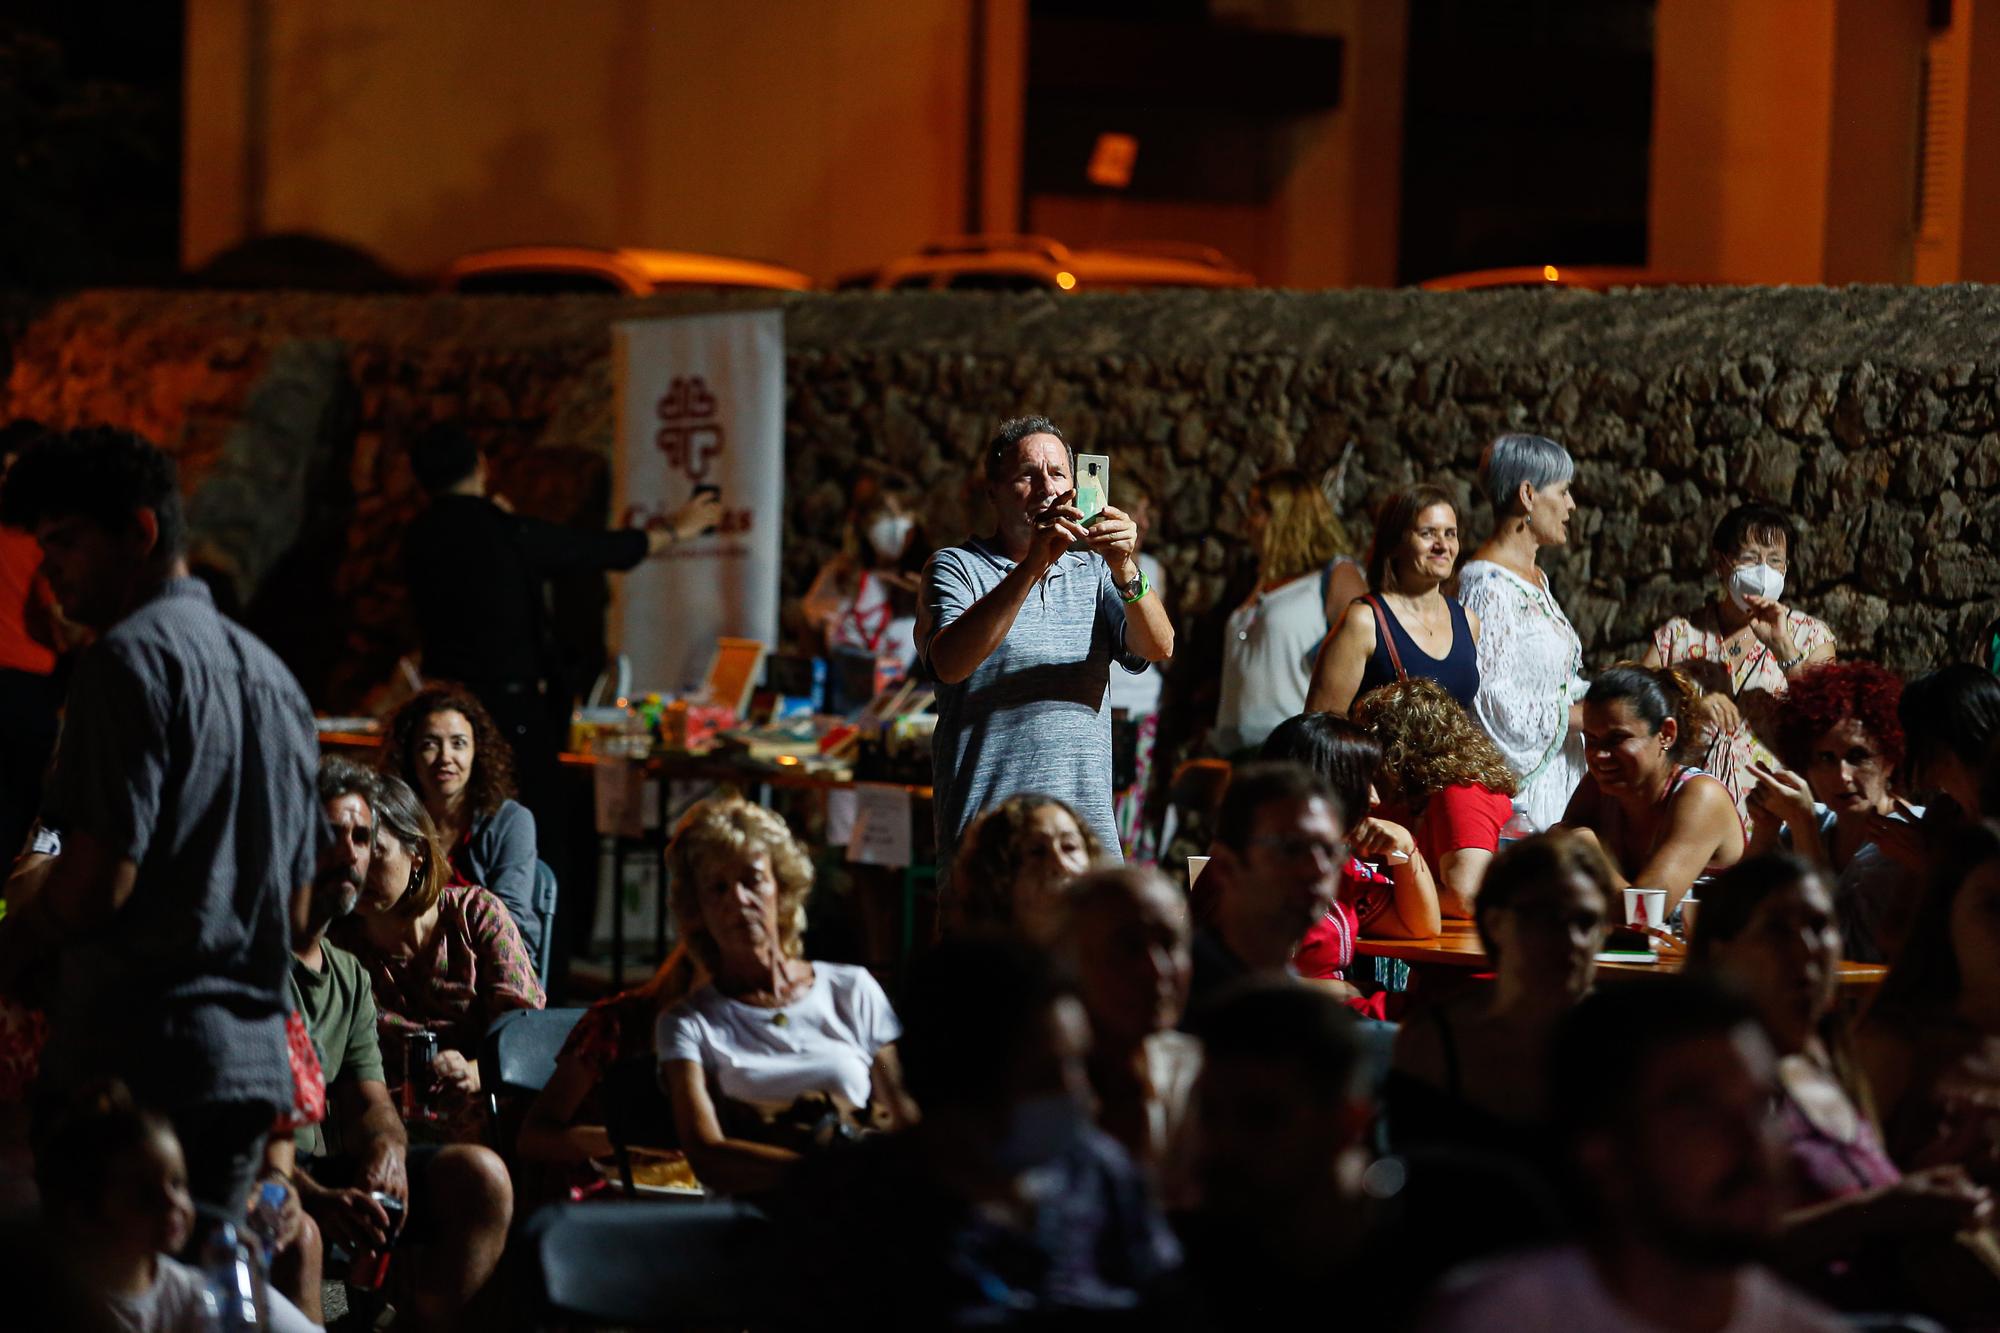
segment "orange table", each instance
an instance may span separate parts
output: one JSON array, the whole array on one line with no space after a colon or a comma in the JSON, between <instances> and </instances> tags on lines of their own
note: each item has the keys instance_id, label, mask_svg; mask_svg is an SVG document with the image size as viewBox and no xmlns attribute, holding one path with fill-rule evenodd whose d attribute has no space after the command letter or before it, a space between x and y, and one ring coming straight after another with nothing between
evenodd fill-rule
<instances>
[{"instance_id":1,"label":"orange table","mask_svg":"<svg viewBox=\"0 0 2000 1333\"><path fill-rule=\"evenodd\" d=\"M1434 966L1467 969L1487 968L1489 964L1471 921L1446 919L1438 936L1427 939L1406 940L1362 938L1354 946L1357 955L1398 959L1415 967ZM1680 971L1683 959L1678 954L1664 954L1654 963L1602 961L1597 964L1597 973L1627 976L1671 974ZM1840 966L1839 982L1842 988L1871 988L1880 984L1888 969L1880 965L1843 961Z\"/></svg>"}]
</instances>

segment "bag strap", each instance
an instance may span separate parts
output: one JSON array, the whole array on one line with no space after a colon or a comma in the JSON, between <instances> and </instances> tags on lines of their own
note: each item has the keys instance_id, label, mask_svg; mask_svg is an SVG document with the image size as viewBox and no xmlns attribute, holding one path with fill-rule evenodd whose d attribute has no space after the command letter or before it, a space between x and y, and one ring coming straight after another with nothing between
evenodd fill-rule
<instances>
[{"instance_id":1,"label":"bag strap","mask_svg":"<svg viewBox=\"0 0 2000 1333\"><path fill-rule=\"evenodd\" d=\"M1408 676L1402 663L1385 607L1376 594L1369 594L1366 599L1375 615L1379 632L1399 681L1407 680Z\"/></svg>"}]
</instances>

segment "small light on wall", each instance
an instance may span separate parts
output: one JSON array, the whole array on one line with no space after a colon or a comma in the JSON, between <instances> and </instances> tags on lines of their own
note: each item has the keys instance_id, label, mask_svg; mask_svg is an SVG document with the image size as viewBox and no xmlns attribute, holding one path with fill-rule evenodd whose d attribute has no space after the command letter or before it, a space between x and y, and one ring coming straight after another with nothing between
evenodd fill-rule
<instances>
[{"instance_id":1,"label":"small light on wall","mask_svg":"<svg viewBox=\"0 0 2000 1333\"><path fill-rule=\"evenodd\" d=\"M1556 266L1552 265L1545 265L1543 269L1543 276L1546 281L1551 282L1555 282L1559 280L1560 275Z\"/></svg>"},{"instance_id":2,"label":"small light on wall","mask_svg":"<svg viewBox=\"0 0 2000 1333\"><path fill-rule=\"evenodd\" d=\"M1137 137L1123 133L1108 132L1099 134L1086 169L1086 177L1092 184L1109 189L1124 189L1131 183L1139 145Z\"/></svg>"},{"instance_id":3,"label":"small light on wall","mask_svg":"<svg viewBox=\"0 0 2000 1333\"><path fill-rule=\"evenodd\" d=\"M1055 276L1055 281L1058 287L1066 291L1073 289L1076 285L1076 277L1068 271L1058 271Z\"/></svg>"}]
</instances>

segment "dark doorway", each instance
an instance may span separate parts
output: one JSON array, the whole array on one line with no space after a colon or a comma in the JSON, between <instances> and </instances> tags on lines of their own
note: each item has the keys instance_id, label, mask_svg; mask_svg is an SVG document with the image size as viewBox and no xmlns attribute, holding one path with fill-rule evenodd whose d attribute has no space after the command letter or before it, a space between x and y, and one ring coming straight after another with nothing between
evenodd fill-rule
<instances>
[{"instance_id":1,"label":"dark doorway","mask_svg":"<svg viewBox=\"0 0 2000 1333\"><path fill-rule=\"evenodd\" d=\"M1642 265L1646 260L1655 0L1411 0L1399 252L1399 278L1406 283L1471 270L1520 265Z\"/></svg>"}]
</instances>

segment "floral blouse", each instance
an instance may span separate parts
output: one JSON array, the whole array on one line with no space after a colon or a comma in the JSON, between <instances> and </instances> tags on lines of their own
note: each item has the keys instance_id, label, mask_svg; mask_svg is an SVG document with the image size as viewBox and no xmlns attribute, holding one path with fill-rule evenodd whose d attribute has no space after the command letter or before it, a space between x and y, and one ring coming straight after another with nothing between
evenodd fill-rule
<instances>
[{"instance_id":1,"label":"floral blouse","mask_svg":"<svg viewBox=\"0 0 2000 1333\"><path fill-rule=\"evenodd\" d=\"M1539 831L1559 822L1586 769L1581 734L1570 727L1570 707L1586 693L1580 638L1547 586L1546 574L1535 585L1492 561L1474 560L1460 569L1458 599L1479 617L1482 627L1478 650L1480 684L1470 712L1522 781L1513 803Z\"/></svg>"},{"instance_id":2,"label":"floral blouse","mask_svg":"<svg viewBox=\"0 0 2000 1333\"><path fill-rule=\"evenodd\" d=\"M1739 816L1748 819L1747 794L1756 785L1747 772L1747 765L1781 766L1772 748L1777 728L1778 705L1787 691L1787 677L1774 653L1754 638L1739 657L1729 656L1717 608L1712 600L1691 617L1675 617L1656 629L1652 637L1653 650L1662 665L1681 667L1705 693L1727 692L1737 704L1742 720L1732 730L1712 732L1695 752L1697 765L1723 783L1737 804ZM1796 610L1787 610L1787 623L1795 647L1808 657L1835 638L1827 624Z\"/></svg>"},{"instance_id":3,"label":"floral blouse","mask_svg":"<svg viewBox=\"0 0 2000 1333\"><path fill-rule=\"evenodd\" d=\"M439 900L439 921L427 946L408 959L391 960L370 944L354 919L341 924L339 942L357 954L371 978L387 1079L393 1090L401 1085L407 1036L425 1029L436 1032L440 1050L452 1050L476 1060L488 1027L495 1018L512 1009L545 1007L545 997L518 929L503 904L484 888L473 886L446 887Z\"/></svg>"}]
</instances>

